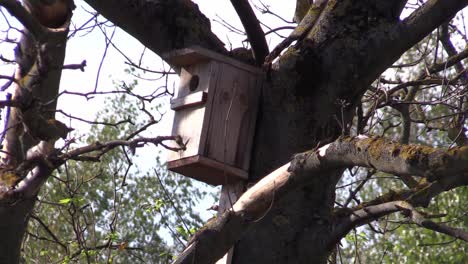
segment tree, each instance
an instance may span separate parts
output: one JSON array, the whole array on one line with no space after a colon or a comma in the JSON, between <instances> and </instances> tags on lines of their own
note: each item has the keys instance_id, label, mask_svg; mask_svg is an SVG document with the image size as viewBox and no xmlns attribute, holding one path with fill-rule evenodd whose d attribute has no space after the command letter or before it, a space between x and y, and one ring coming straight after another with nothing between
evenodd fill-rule
<instances>
[{"instance_id":1,"label":"tree","mask_svg":"<svg viewBox=\"0 0 468 264\"><path fill-rule=\"evenodd\" d=\"M468 241L468 234L460 228L432 220L432 216L421 209L430 205L431 201L441 193L467 185L468 149L466 145L466 65L467 50L459 51L455 39L467 40L452 18L468 4L466 0L395 1L369 0L316 1L311 5L298 0L295 20L301 23L277 47L268 47L263 30L248 1L232 0L251 45L254 63L264 69L266 74L261 100L249 181L253 184L230 209L205 225L193 238L175 263L214 263L234 245L233 263L323 263L337 251L339 241L356 228L397 213L417 226ZM146 144L162 144L168 140L180 141L176 135L147 138L133 138L96 143L67 151L53 149L53 141L66 135L67 129L53 118L70 14L72 6L68 1L58 0L51 5L29 5L30 14L14 0L1 0L0 4L22 23L27 31L17 50L19 69L14 78L4 76L16 84L15 94L2 105L12 107L5 143L5 155L2 191L0 256L9 262L17 262L22 235L38 191L53 170L72 159L94 161L112 149L123 145L132 151ZM167 1L103 1L85 0L100 14L137 39L149 49L158 54L193 45L198 45L220 53L229 54L222 43L210 30L210 23L193 2L185 0ZM400 189L378 190L379 195L360 202L356 195L365 184L355 190L350 199L359 202L335 205L336 187L346 168L362 167L397 176L404 184ZM393 78L383 74L400 56L438 29L435 50L419 50L418 57L409 63L394 65L397 69L422 64L421 73ZM420 129L433 139L433 146L415 145ZM44 15L49 8L57 8L52 20ZM403 19L399 19L405 5L411 14ZM435 59L442 48L446 55L443 61ZM448 146L438 139L446 136L452 141ZM381 112L390 110L384 120Z\"/></svg>"},{"instance_id":2,"label":"tree","mask_svg":"<svg viewBox=\"0 0 468 264\"><path fill-rule=\"evenodd\" d=\"M99 163L68 162L63 169L52 175L57 180L50 181L43 186L39 195L28 226L22 248L22 258L28 263L35 259L41 262L93 262L132 263L136 262L167 263L176 251L183 249L191 229L197 229L202 220L194 210L195 202L205 194L194 185L191 179L175 175L166 171L157 156L153 161L152 168L147 172L131 163L123 149L115 149L102 158ZM88 138L81 143L105 142L117 138L125 138L139 127L145 126L145 122L138 117L137 101L124 94L108 100L98 115L100 119L93 124ZM120 84L133 90L137 82ZM168 243L167 235L161 235L165 228L174 245ZM132 123L121 121L132 119ZM157 111L159 106L152 110Z\"/></svg>"}]
</instances>

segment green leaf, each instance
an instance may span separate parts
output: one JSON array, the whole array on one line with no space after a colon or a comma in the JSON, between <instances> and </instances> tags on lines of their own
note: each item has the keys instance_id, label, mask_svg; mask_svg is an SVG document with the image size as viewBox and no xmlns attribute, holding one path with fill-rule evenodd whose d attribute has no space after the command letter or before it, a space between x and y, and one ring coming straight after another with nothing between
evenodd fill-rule
<instances>
[{"instance_id":1,"label":"green leaf","mask_svg":"<svg viewBox=\"0 0 468 264\"><path fill-rule=\"evenodd\" d=\"M72 200L72 198L66 198L59 200L59 204L69 204Z\"/></svg>"}]
</instances>

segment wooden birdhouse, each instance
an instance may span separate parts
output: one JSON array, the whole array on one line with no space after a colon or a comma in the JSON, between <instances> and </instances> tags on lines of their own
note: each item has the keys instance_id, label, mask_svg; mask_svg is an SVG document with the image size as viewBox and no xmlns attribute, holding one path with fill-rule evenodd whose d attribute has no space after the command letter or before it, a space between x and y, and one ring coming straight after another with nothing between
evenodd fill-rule
<instances>
[{"instance_id":1,"label":"wooden birdhouse","mask_svg":"<svg viewBox=\"0 0 468 264\"><path fill-rule=\"evenodd\" d=\"M172 134L181 136L186 145L186 150L177 152L171 151L169 155L167 165L170 170L195 179L214 185L221 185L247 179L260 93L263 77L262 70L233 59L199 47L178 50L167 54L163 58L174 66L180 67L180 84L175 98L171 100L171 109L175 111Z\"/></svg>"}]
</instances>

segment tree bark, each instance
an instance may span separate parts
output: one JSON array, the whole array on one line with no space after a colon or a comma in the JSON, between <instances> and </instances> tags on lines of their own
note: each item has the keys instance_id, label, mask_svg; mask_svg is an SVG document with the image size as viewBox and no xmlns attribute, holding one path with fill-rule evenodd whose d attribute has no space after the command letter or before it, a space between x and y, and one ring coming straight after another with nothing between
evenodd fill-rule
<instances>
[{"instance_id":1,"label":"tree bark","mask_svg":"<svg viewBox=\"0 0 468 264\"><path fill-rule=\"evenodd\" d=\"M405 51L458 11L467 5L467 0L431 0L404 21L397 20L403 0L392 8L381 10L379 0L371 1L329 1L322 17L305 38L285 53L269 72L267 84L263 90L251 165L250 180L255 183L264 175L285 163L294 153L313 148L317 145L330 142L346 131L358 99L372 82ZM256 222L235 246L233 263L324 263L330 252L324 243L331 234L331 217L335 195L335 186L342 173L340 169L325 172L313 179L308 185L293 192L274 203L268 213ZM149 16L139 11L140 22L134 15L145 1L138 1L132 5L129 19L122 19L117 10L128 12L124 0L107 5L102 2L87 0L96 10L131 34L156 53L191 44L197 44L208 48L213 47L213 39L208 32L207 42L195 35L179 41L170 33L168 21L156 11ZM187 12L198 19L202 16L196 7ZM146 34L146 27L153 28L153 34ZM184 1L173 1L178 4L187 7ZM205 30L194 30L198 33L207 34ZM167 1L154 1L159 4Z\"/></svg>"},{"instance_id":2,"label":"tree bark","mask_svg":"<svg viewBox=\"0 0 468 264\"><path fill-rule=\"evenodd\" d=\"M419 10L403 21L390 20L382 16L365 1L343 2L329 1L324 15L305 40L285 52L274 69L268 86L264 87L256 135L254 153L251 165L251 176L254 181L283 164L295 153L314 148L318 144L328 143L345 131L353 115L357 101L373 81L405 51L466 5L468 1L429 1ZM331 234L332 225L330 220L335 198L335 186L341 174L341 170L332 170L317 176L306 186L296 190L274 204L268 214L252 226L235 246L233 263L325 263L330 251L325 242ZM359 21L369 21L361 26L356 26Z\"/></svg>"},{"instance_id":3,"label":"tree bark","mask_svg":"<svg viewBox=\"0 0 468 264\"><path fill-rule=\"evenodd\" d=\"M341 238L347 234L351 229L370 222L390 213L409 210L416 213L413 207L426 206L433 197L445 191L468 184L468 176L465 172L468 168L468 147L455 148L447 151L416 145L405 145L379 138L370 138L362 135L355 137L343 137L316 150L311 150L294 156L293 160L269 174L242 195L229 211L204 226L194 237L187 248L174 264L191 263L212 263L226 252L230 245L251 228L268 213L274 204L282 201L287 194L293 192L329 171L352 166L372 167L376 170L397 175L416 175L421 177L429 175L430 184L420 184L411 190L398 192L391 192L378 198L373 201L361 204L355 208L338 210L333 213L333 217L325 219L316 218L331 225L328 236L321 241L323 248L318 251L327 252L334 248ZM443 232L457 232L459 238L465 239L468 233L447 227L437 228ZM419 215L415 222L419 224L428 223ZM299 260L306 262L306 258ZM282 221L277 218L278 224Z\"/></svg>"},{"instance_id":4,"label":"tree bark","mask_svg":"<svg viewBox=\"0 0 468 264\"><path fill-rule=\"evenodd\" d=\"M210 21L200 11L197 5L190 1L186 0L175 0L171 1L165 0L152 1L142 0L128 0L110 1L86 0L86 2L102 15L131 35L137 39L150 50L160 55L175 49L197 45L219 52L226 52L224 45L211 31Z\"/></svg>"},{"instance_id":5,"label":"tree bark","mask_svg":"<svg viewBox=\"0 0 468 264\"><path fill-rule=\"evenodd\" d=\"M6 7L8 11L20 21L25 28L23 35L15 51L15 59L18 65L16 70L14 88L12 100L17 101L18 105L12 109L8 122L8 128L3 145L0 184L0 245L0 263L18 263L20 259L20 252L22 240L26 231L28 220L35 203L36 197L40 187L51 174L52 170L42 165L32 166L26 170L17 169L26 164L27 154L30 150L30 159L36 159L38 155L45 155L49 154L56 139L35 137L31 135L44 135L41 130L48 126L47 120L54 120L56 104L65 52L68 28L71 17L71 2L56 0L49 10L55 10L48 16L43 18L44 12L38 12L44 7L42 2L34 2L25 9L18 1L5 0L0 2L0 6ZM14 175L18 178L12 182L6 178L6 175ZM12 195L13 191L22 189L21 196ZM30 4L29 0L24 3Z\"/></svg>"},{"instance_id":6,"label":"tree bark","mask_svg":"<svg viewBox=\"0 0 468 264\"><path fill-rule=\"evenodd\" d=\"M341 135L346 134L359 98L373 81L404 52L468 4L468 0L430 0L402 22L397 19L402 1L387 10L382 10L380 0L358 1L347 0L341 1L329 0L319 19L303 38L285 52L268 72L266 84L263 90L258 120L253 157L251 163L250 182L256 182L269 172L287 162L293 154L333 141ZM332 168L322 170L303 186L272 202L266 214L252 220L253 224L236 244L232 263L324 263L331 251L330 238L337 243L349 226L340 226L344 231L337 236L333 231L336 226L332 220L335 197L335 185L341 176L343 168ZM226 52L221 41L211 32L209 20L203 15L195 4L188 0L162 0L158 1L136 0L103 1L86 0L91 6L108 19L136 38L147 47L158 54L193 45L199 45L222 53ZM0 233L2 237L0 244L0 260L9 263L18 262L21 239L25 229L28 217L34 203L36 189L26 199L0 207ZM49 85L45 93L53 99L58 88L59 73ZM36 187L41 185L50 172L39 166L35 171L38 176ZM233 232L243 221L236 217L231 223ZM63 59L65 42L54 57ZM395 203L383 208L389 211L396 209ZM2 6L14 3L9 0L0 0ZM443 190L444 186L434 186L435 191ZM236 238L223 245L228 247ZM32 26L30 30L41 30Z\"/></svg>"}]
</instances>

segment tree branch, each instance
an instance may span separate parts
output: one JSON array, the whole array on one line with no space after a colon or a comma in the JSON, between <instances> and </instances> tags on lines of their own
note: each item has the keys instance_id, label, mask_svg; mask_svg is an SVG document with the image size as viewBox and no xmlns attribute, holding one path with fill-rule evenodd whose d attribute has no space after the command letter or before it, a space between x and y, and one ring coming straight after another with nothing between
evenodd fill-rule
<instances>
[{"instance_id":1,"label":"tree branch","mask_svg":"<svg viewBox=\"0 0 468 264\"><path fill-rule=\"evenodd\" d=\"M78 148L62 154L57 155L57 159L55 163L59 165L63 164L66 160L79 158L82 155L94 152L97 152L96 157L97 159L104 154L117 147L125 146L129 147L132 152L134 152L136 148L142 147L146 144L150 143L156 146L161 145L171 150L176 151L180 150L184 148L184 146L181 140L180 136L159 136L152 138L143 138L143 137L132 140L115 140L103 143L97 142L93 144ZM170 147L165 145L163 141L175 141L180 147Z\"/></svg>"},{"instance_id":2,"label":"tree branch","mask_svg":"<svg viewBox=\"0 0 468 264\"><path fill-rule=\"evenodd\" d=\"M102 15L119 27L137 39L145 46L158 54L162 54L174 50L194 45L198 45L216 51L226 53L224 45L211 31L210 21L200 12L197 5L190 1L181 0L165 1L129 0L113 1L86 0L86 2Z\"/></svg>"},{"instance_id":3,"label":"tree branch","mask_svg":"<svg viewBox=\"0 0 468 264\"><path fill-rule=\"evenodd\" d=\"M307 35L318 22L323 12L328 1L326 0L320 0L314 2L310 7L305 15L297 26L292 33L274 48L268 55L265 60L265 64L269 64L273 62L280 54L280 53L295 41L299 41Z\"/></svg>"},{"instance_id":4,"label":"tree branch","mask_svg":"<svg viewBox=\"0 0 468 264\"><path fill-rule=\"evenodd\" d=\"M269 52L268 46L265 37L265 35L256 16L247 0L230 0L235 9L242 23L247 34L247 36L251 44L253 52L257 65L262 65L265 58Z\"/></svg>"},{"instance_id":5,"label":"tree branch","mask_svg":"<svg viewBox=\"0 0 468 264\"><path fill-rule=\"evenodd\" d=\"M413 12L410 16L403 20L403 23L399 27L401 26L402 33L405 38L401 40L407 43L407 45L412 45L427 35L435 28L445 22L447 18L452 17L460 10L468 5L468 0L429 0L417 10Z\"/></svg>"},{"instance_id":6,"label":"tree branch","mask_svg":"<svg viewBox=\"0 0 468 264\"><path fill-rule=\"evenodd\" d=\"M433 231L445 234L451 236L455 238L461 239L467 242L468 242L468 232L462 229L458 228L454 228L449 226L442 223L436 223L430 220L425 218L422 214L415 210L414 208L410 207L409 209L408 207L409 214L412 222L420 226Z\"/></svg>"},{"instance_id":7,"label":"tree branch","mask_svg":"<svg viewBox=\"0 0 468 264\"><path fill-rule=\"evenodd\" d=\"M15 74L16 81L12 101L20 100L26 91L31 95L35 102L44 103L43 109L48 112L44 114L45 119L55 121L54 116L57 101L52 100L57 96L65 53L68 28L71 16L71 12L68 5L73 1L59 2L63 12L55 12L55 8L49 9L55 18L59 18L60 25L46 24L55 28L44 28L40 23L48 21L40 20L41 12L32 7L28 10L32 12L38 11L35 15L31 15L17 1L9 0L0 0L0 5L4 7L26 27L15 51L15 61L19 64ZM3 219L0 229L3 238L0 242L0 263L18 263L19 259L22 238L26 228L28 217L34 204L35 196L52 171L46 162L39 161L27 176L34 176L32 188L28 189L25 196L18 196L11 188L15 183L11 184L2 177L0 181L0 200L8 204L0 204L0 218ZM9 126L5 136L2 154L2 168L16 168L27 156L26 152L34 146L42 145L43 141L39 142L28 133L24 133L23 122L23 111L17 107L11 109L8 122ZM53 142L46 142L42 154L53 148ZM40 11L44 7L40 1L35 1ZM11 206L8 201L14 201L15 205Z\"/></svg>"},{"instance_id":8,"label":"tree branch","mask_svg":"<svg viewBox=\"0 0 468 264\"><path fill-rule=\"evenodd\" d=\"M391 1L383 0L373 0L373 4L378 11L383 14L390 20L394 21L398 20L400 15L403 10L407 0L395 0Z\"/></svg>"},{"instance_id":9,"label":"tree branch","mask_svg":"<svg viewBox=\"0 0 468 264\"><path fill-rule=\"evenodd\" d=\"M431 194L439 193L446 189L468 184L468 175L466 171L468 167L468 147L455 148L447 151L416 145L404 145L379 138L370 138L365 136L341 138L319 149L295 155L292 161L282 166L265 177L243 194L230 210L214 221L210 222L195 235L189 245L174 263L212 263L219 259L242 235L250 225L260 219L272 204L282 198L286 194L307 184L312 177L316 177L326 171L352 166L358 166L371 167L387 173L423 176L427 174L430 180L440 179L419 191L410 201L421 204ZM357 210L347 218L347 223L340 226L339 239L353 225L364 223L376 217L400 210L397 206L399 202L393 202L367 206L361 211Z\"/></svg>"},{"instance_id":10,"label":"tree branch","mask_svg":"<svg viewBox=\"0 0 468 264\"><path fill-rule=\"evenodd\" d=\"M19 1L13 0L0 0L0 6L4 6L10 14L18 20L38 41L44 41L47 35L48 30L37 21L37 19L32 16L23 6Z\"/></svg>"},{"instance_id":11,"label":"tree branch","mask_svg":"<svg viewBox=\"0 0 468 264\"><path fill-rule=\"evenodd\" d=\"M351 230L359 226L372 222L385 215L399 211L403 208L407 208L410 204L414 207L422 206L427 207L433 197L437 196L441 193L461 186L468 185L468 174L462 173L449 177L445 177L432 183L420 184L409 190L405 190L397 192L391 191L371 201L363 203L351 209L346 208L338 209L335 213L336 217L335 222L335 226L328 242L328 248L332 248Z\"/></svg>"},{"instance_id":12,"label":"tree branch","mask_svg":"<svg viewBox=\"0 0 468 264\"><path fill-rule=\"evenodd\" d=\"M101 156L118 147L127 146L131 152L135 152L135 149L142 147L147 144L161 145L164 147L175 151L183 149L185 147L181 141L180 136L160 136L152 138L139 138L132 140L116 140L103 143L95 142L97 143L74 149L65 153L55 153L52 145L48 142L42 141L37 145L29 150L26 159L12 171L16 175L27 175L21 179L11 188L0 191L0 202L7 203L15 202L19 199L35 197L41 187L47 179L53 170L64 164L68 160L72 159L76 160L99 161ZM163 141L175 141L179 147L175 147L167 146ZM85 155L93 152L93 155L85 156Z\"/></svg>"},{"instance_id":13,"label":"tree branch","mask_svg":"<svg viewBox=\"0 0 468 264\"><path fill-rule=\"evenodd\" d=\"M464 50L450 57L445 61L441 63L435 64L429 68L429 73L436 73L453 66L458 64L459 63L463 60L467 58L468 58L468 48L465 48Z\"/></svg>"}]
</instances>

